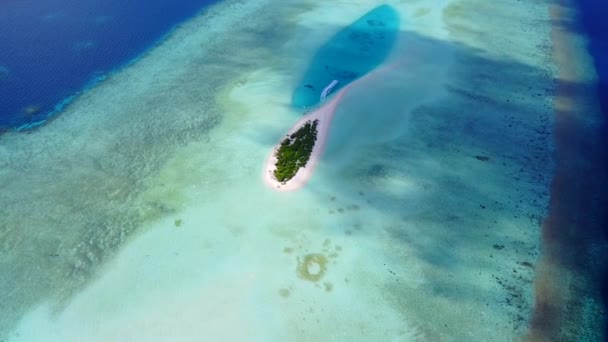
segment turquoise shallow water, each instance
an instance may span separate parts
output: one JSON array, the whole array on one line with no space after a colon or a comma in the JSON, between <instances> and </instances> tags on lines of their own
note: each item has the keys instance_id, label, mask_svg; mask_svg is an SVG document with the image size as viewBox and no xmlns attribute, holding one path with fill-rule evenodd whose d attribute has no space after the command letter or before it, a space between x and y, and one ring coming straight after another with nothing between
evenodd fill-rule
<instances>
[{"instance_id":1,"label":"turquoise shallow water","mask_svg":"<svg viewBox=\"0 0 608 342\"><path fill-rule=\"evenodd\" d=\"M333 89L333 93L351 82L363 76L382 63L388 56L395 42L400 26L400 18L394 8L388 5L382 5L373 9L351 24L343 28L328 41L319 48L302 79L294 91L292 102L295 107L304 108L313 106L319 103L323 89L336 79L338 83Z\"/></svg>"},{"instance_id":2,"label":"turquoise shallow water","mask_svg":"<svg viewBox=\"0 0 608 342\"><path fill-rule=\"evenodd\" d=\"M77 97L108 77L110 73L132 62L169 34L172 28L196 14L214 1L179 0L175 1L156 0L152 1L107 1L101 2L86 0L77 2L60 0L50 0L43 3L28 1L4 1L0 3L0 46L2 50L0 57L0 129L27 129L41 125L49 118L59 113Z\"/></svg>"}]
</instances>

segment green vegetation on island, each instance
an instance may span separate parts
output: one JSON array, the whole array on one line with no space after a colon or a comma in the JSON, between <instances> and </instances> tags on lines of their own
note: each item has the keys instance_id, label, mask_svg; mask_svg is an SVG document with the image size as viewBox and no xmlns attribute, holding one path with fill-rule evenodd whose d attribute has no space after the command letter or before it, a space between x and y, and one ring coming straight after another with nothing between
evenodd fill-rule
<instances>
[{"instance_id":1,"label":"green vegetation on island","mask_svg":"<svg viewBox=\"0 0 608 342\"><path fill-rule=\"evenodd\" d=\"M317 136L317 130L318 120L308 121L296 131L282 141L275 155L278 161L275 163L276 169L273 174L279 182L285 182L294 177L300 168L306 166L312 152Z\"/></svg>"}]
</instances>

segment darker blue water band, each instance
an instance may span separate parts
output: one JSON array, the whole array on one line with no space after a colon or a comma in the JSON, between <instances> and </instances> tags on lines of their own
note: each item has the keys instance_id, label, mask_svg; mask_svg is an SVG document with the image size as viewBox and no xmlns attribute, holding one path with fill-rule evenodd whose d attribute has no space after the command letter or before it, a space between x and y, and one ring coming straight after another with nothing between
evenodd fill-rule
<instances>
[{"instance_id":1,"label":"darker blue water band","mask_svg":"<svg viewBox=\"0 0 608 342\"><path fill-rule=\"evenodd\" d=\"M602 164L595 167L601 174L591 174L581 175L581 177L598 177L604 180L608 180L608 53L608 8L608 2L600 0L579 0L577 3L581 12L582 21L581 26L589 40L587 47L589 52L593 59L597 75L597 90L604 119L600 134L600 141L593 145L598 149L594 152L599 156L598 161ZM597 207L601 208L599 215L595 219L596 227L587 227L587 231L578 233L587 235L589 240L603 245L604 250L608 249L606 245L608 240L608 196L606 189L608 184L604 183L604 189L597 189L598 194L588 194L594 197ZM601 262L600 270L595 270L604 274L594 276L601 282L599 285L603 301L604 310L604 337L608 337L608 262L606 262L608 255L604 253L596 256Z\"/></svg>"},{"instance_id":2,"label":"darker blue water band","mask_svg":"<svg viewBox=\"0 0 608 342\"><path fill-rule=\"evenodd\" d=\"M382 5L373 9L351 24L341 30L319 49L293 94L292 105L299 108L306 108L314 106L319 103L323 90L335 80L339 82L332 89L333 93L356 79L361 77L378 66L384 61L391 51L399 32L400 22L399 16L395 9L388 5Z\"/></svg>"},{"instance_id":3,"label":"darker blue water band","mask_svg":"<svg viewBox=\"0 0 608 342\"><path fill-rule=\"evenodd\" d=\"M218 0L107 0L103 1L87 0L74 1L64 0L47 0L43 1L25 0L0 1L0 129L26 128L43 122L51 115L58 112L79 94L104 79L107 75L131 62L154 45L180 23L196 14Z\"/></svg>"}]
</instances>

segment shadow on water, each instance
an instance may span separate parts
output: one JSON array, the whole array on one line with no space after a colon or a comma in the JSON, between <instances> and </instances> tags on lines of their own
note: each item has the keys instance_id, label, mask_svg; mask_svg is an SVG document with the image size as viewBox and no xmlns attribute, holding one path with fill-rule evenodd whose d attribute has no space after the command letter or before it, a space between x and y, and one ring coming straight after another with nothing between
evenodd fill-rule
<instances>
[{"instance_id":1,"label":"shadow on water","mask_svg":"<svg viewBox=\"0 0 608 342\"><path fill-rule=\"evenodd\" d=\"M395 9L388 5L383 5L375 8L364 15L350 25L342 29L318 50L306 72L293 94L292 102L295 107L304 108L314 106L319 102L323 89L336 79L338 84L332 89L335 91L367 73L382 63L391 51L399 30L399 16Z\"/></svg>"},{"instance_id":2,"label":"shadow on water","mask_svg":"<svg viewBox=\"0 0 608 342\"><path fill-rule=\"evenodd\" d=\"M548 184L551 176L543 165L550 163L550 108L535 106L519 96L532 92L543 99L552 91L536 84L550 82L549 74L512 61L500 61L489 58L481 51L465 46L427 39L410 32L401 32L400 39L435 53L454 53L449 84L445 84L445 95L438 99L433 98L409 110L410 102L425 95L419 93L419 79L412 82L387 82L388 77L361 86L361 91L345 99L342 112L337 113L321 171L334 189L326 189L326 182L311 185L322 197L332 196L357 203L364 213L366 208L394 217L394 224L379 227L375 222L361 222L362 234L386 233L396 246L403 245L413 249L415 256L433 270L424 286L436 297L466 305L473 303L484 306L486 299L500 297L501 311L507 312L511 325L520 332L525 326L525 291L531 287L532 277L531 266L538 257L535 253L537 246L521 236L523 230L530 227L538 229L547 198L546 189L534 183ZM441 62L423 54L424 61L413 61L402 70L391 70L392 75L399 73L417 73L439 68ZM400 299L406 309L414 291L394 284L387 284L388 291L396 301ZM430 312L419 316L421 323L436 328L453 322L442 322ZM489 279L496 288L488 288L484 279ZM503 258L513 259L511 264L500 263ZM409 90L404 90L404 84L413 84ZM394 127L403 128L390 134ZM480 274L479 282L472 276ZM485 310L492 315L491 307Z\"/></svg>"},{"instance_id":3,"label":"shadow on water","mask_svg":"<svg viewBox=\"0 0 608 342\"><path fill-rule=\"evenodd\" d=\"M550 296L546 298L555 311L545 319L556 319L556 323L541 328L541 336L560 339L574 336L599 337L603 333L597 330L598 305L584 307L583 303L598 303L599 296L597 283L600 279L605 245L600 229L605 219L601 206L606 203L601 189L605 171L598 159L604 149L598 145L598 127L586 125L583 120L571 117L569 123L553 122L563 115L553 112L554 93L562 82L554 78L549 69L542 69L505 58L497 59L482 51L460 44L437 41L408 32L399 32L399 40L423 41L435 49L453 51L454 57L443 97L403 111L411 100L398 83L376 92L374 85L360 86L368 96L346 98L344 105L348 110L340 120L356 132L368 129L369 125L355 120L374 117L373 107L395 113L382 116L396 121L383 123L389 132L393 126L410 126L393 137L340 132L341 142L331 141L318 172L328 181L318 182L313 179L309 187L323 198L334 196L344 202L357 203L363 212L366 207L394 217L396 223L389 227L377 227L374 222L358 222L363 228L359 235L382 229L396 242L412 247L416 256L434 268L428 284L431 293L464 302L479 302L483 298L501 297L499 303L516 333L521 335L539 316L527 317L527 312L538 313L539 307L528 307L527 294L535 278L534 269L540 246L543 252L556 256L557 266L576 277L576 282L558 272L549 280L569 293L569 297ZM528 237L530 230L540 231L547 211L559 211L561 226L570 228L547 235L543 227L542 247ZM470 274L477 273L493 280L495 288L489 289L470 279L453 278L453 273ZM388 284L388 293L393 293L395 298L409 298L408 289ZM563 192L555 187L561 175L566 175L567 191ZM442 323L430 312L426 325L433 326ZM592 86L585 84L570 84L572 88L590 90ZM551 50L542 51L550 65ZM400 189L393 185L403 181L410 184ZM568 139L554 141L552 132ZM535 296L544 296L541 289L535 287ZM421 69L409 64L411 72ZM496 262L504 257L510 263ZM349 151L345 158L339 150Z\"/></svg>"}]
</instances>

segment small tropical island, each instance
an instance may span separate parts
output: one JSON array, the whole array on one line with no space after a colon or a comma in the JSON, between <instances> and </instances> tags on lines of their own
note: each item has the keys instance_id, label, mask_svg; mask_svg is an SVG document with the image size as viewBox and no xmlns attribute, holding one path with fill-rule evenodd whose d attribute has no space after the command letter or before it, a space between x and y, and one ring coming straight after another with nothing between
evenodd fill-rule
<instances>
[{"instance_id":1,"label":"small tropical island","mask_svg":"<svg viewBox=\"0 0 608 342\"><path fill-rule=\"evenodd\" d=\"M311 112L302 117L277 144L269 155L265 164L263 177L266 184L278 191L294 191L305 185L310 179L323 151L328 135L331 122L336 109L348 87L344 87L336 95Z\"/></svg>"},{"instance_id":2,"label":"small tropical island","mask_svg":"<svg viewBox=\"0 0 608 342\"><path fill-rule=\"evenodd\" d=\"M276 161L273 173L275 177L279 182L283 183L293 178L297 173L300 168L305 167L312 153L317 137L317 127L320 120L316 119L313 121L307 120L296 132L289 135L281 141L279 148L275 152Z\"/></svg>"}]
</instances>

